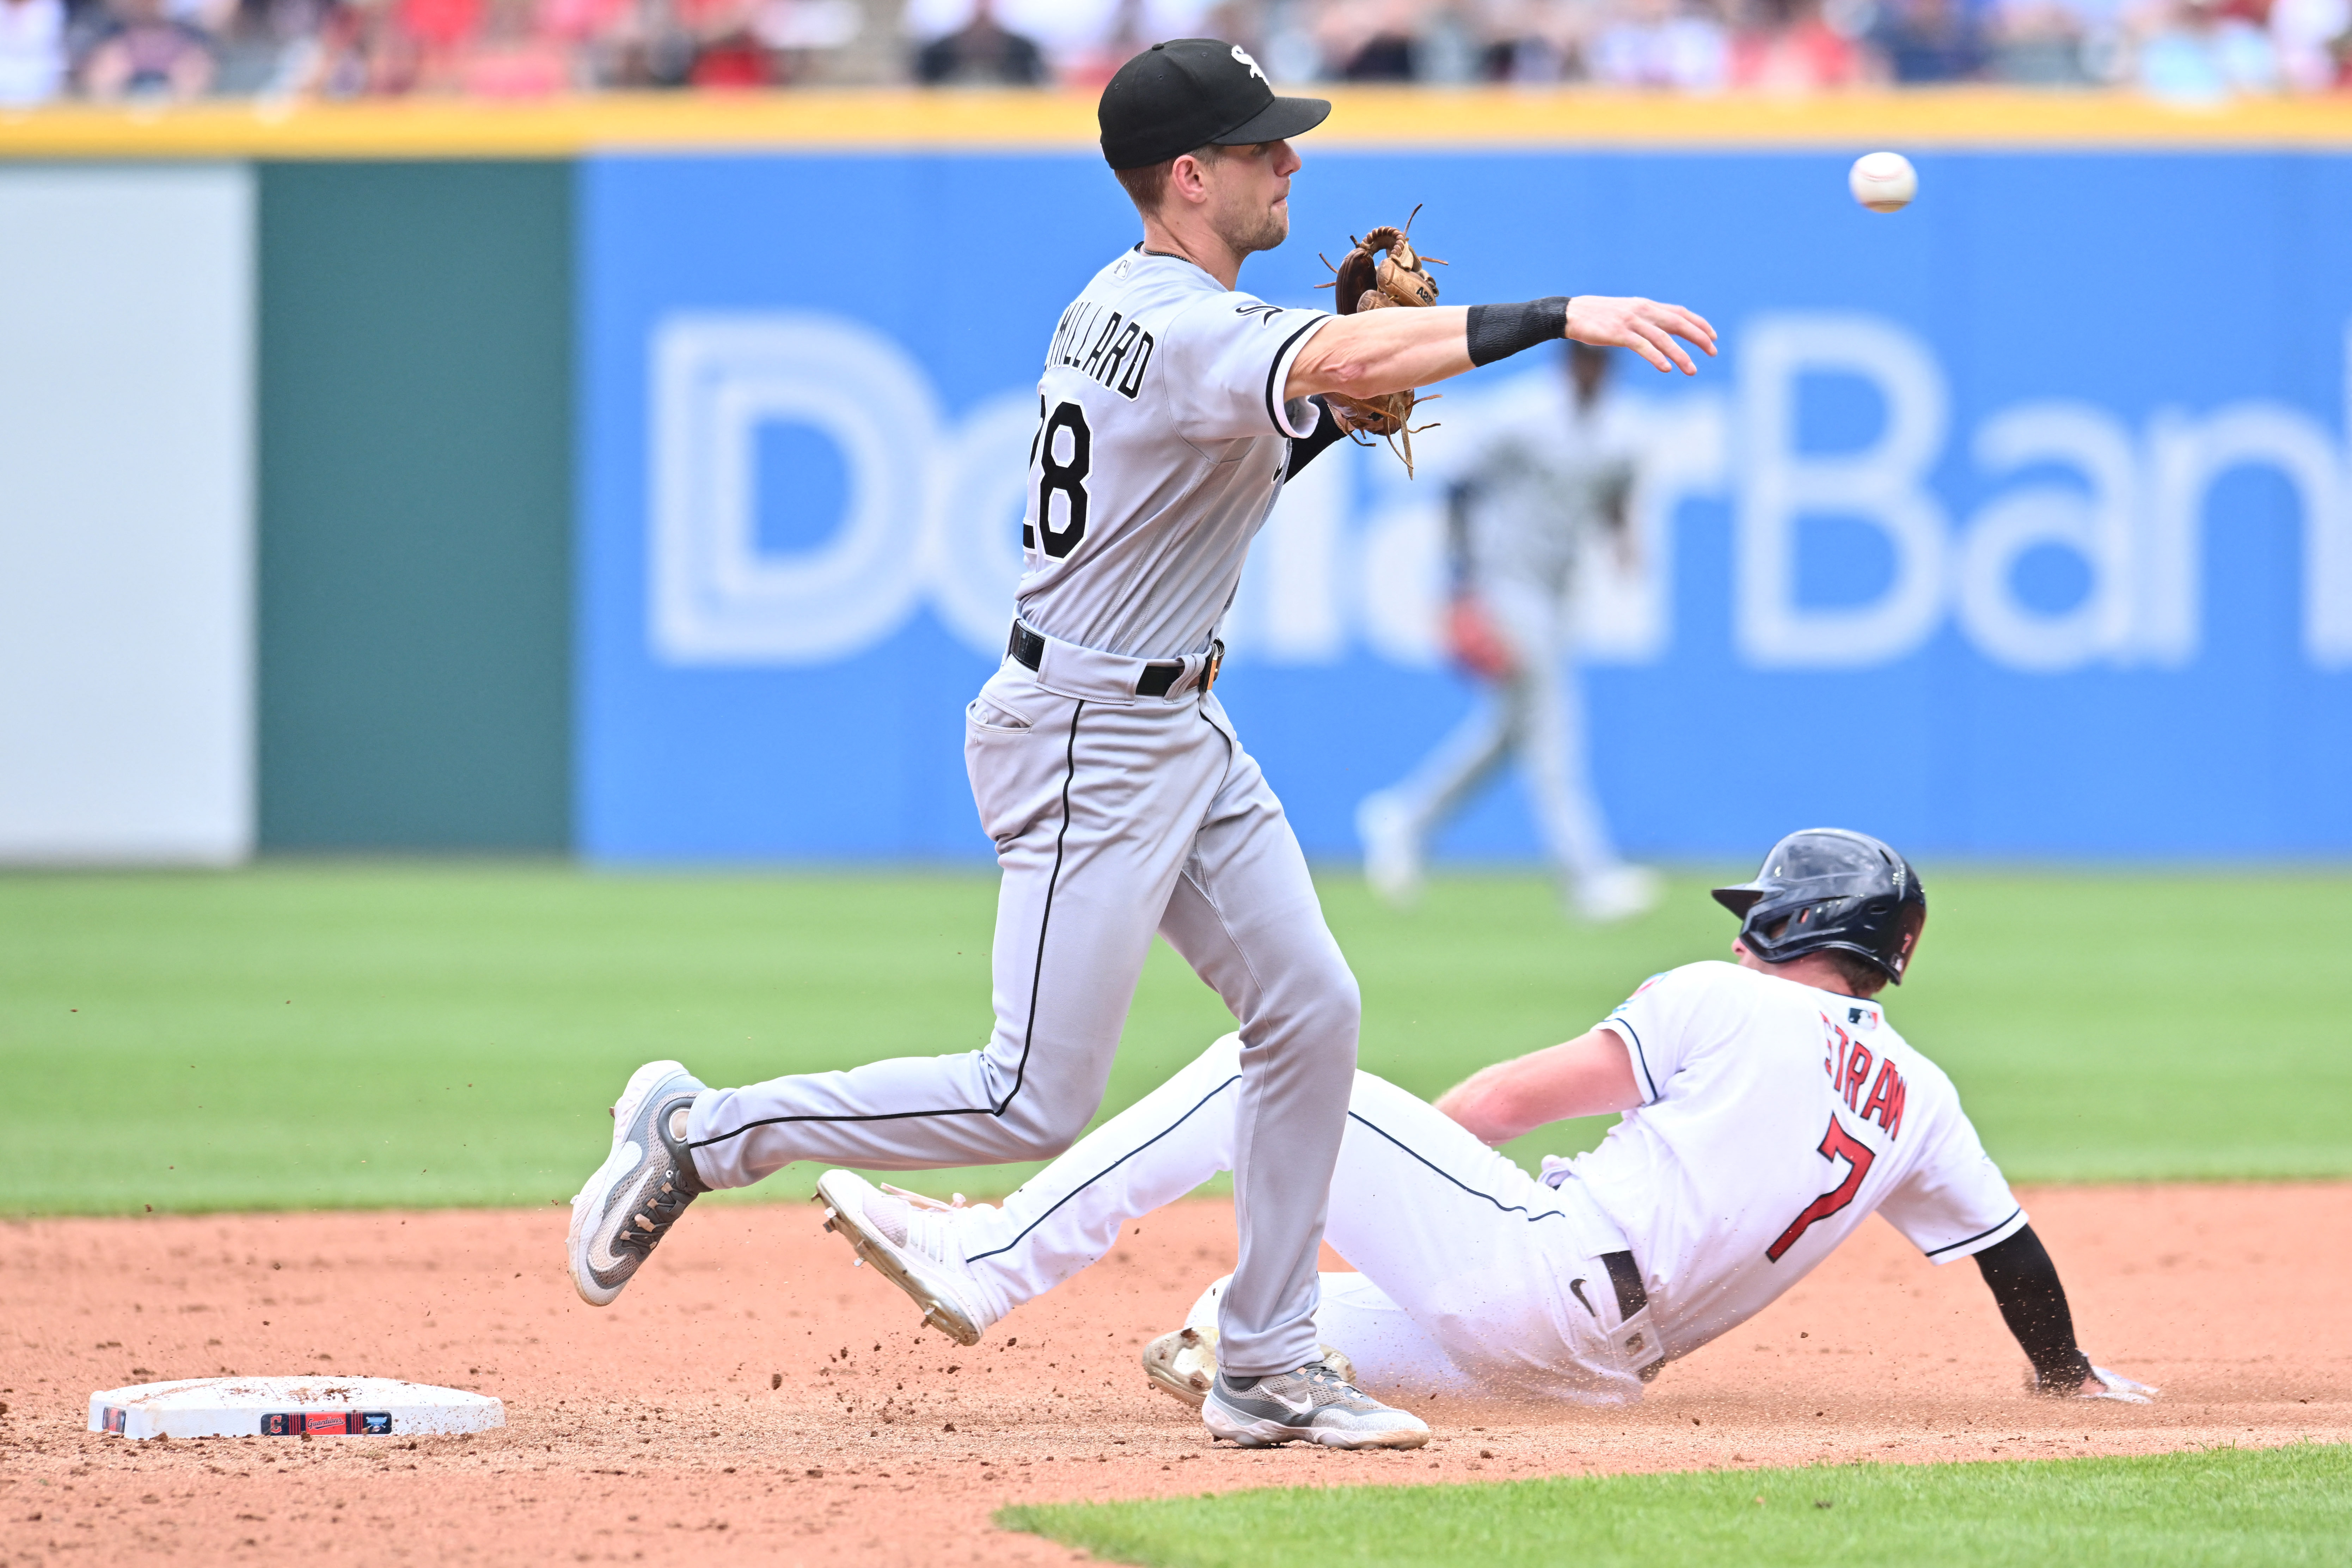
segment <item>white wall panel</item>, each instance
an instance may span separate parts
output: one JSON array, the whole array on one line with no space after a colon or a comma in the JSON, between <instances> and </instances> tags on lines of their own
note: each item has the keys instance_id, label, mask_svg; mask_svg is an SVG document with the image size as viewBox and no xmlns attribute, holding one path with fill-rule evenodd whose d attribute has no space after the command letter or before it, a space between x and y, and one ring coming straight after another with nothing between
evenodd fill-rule
<instances>
[{"instance_id":1,"label":"white wall panel","mask_svg":"<svg viewBox=\"0 0 2352 1568\"><path fill-rule=\"evenodd\" d=\"M253 177L244 166L0 168L0 859L17 862L224 862L247 855L253 842Z\"/></svg>"}]
</instances>

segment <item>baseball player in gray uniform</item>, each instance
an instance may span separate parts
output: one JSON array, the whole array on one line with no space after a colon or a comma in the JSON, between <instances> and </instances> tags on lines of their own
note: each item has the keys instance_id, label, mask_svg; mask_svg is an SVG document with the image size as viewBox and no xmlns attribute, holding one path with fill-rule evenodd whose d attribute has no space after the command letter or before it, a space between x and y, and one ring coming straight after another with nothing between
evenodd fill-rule
<instances>
[{"instance_id":1,"label":"baseball player in gray uniform","mask_svg":"<svg viewBox=\"0 0 2352 1568\"><path fill-rule=\"evenodd\" d=\"M1485 431L1449 494L1449 551L1454 584L1448 628L1455 658L1485 685L1473 709L1404 781L1364 798L1356 816L1369 884L1391 905L1410 906L1420 889L1425 841L1508 760L1517 759L1543 841L1559 873L1568 907L1586 920L1605 923L1640 914L1655 904L1661 887L1655 873L1620 859L1590 784L1581 691L1572 662L1569 600L1579 559L1604 540L1629 551L1627 507L1642 458L1639 433L1607 395L1609 351L1574 342L1564 358L1564 375L1515 417Z\"/></svg>"},{"instance_id":2,"label":"baseball player in gray uniform","mask_svg":"<svg viewBox=\"0 0 2352 1568\"><path fill-rule=\"evenodd\" d=\"M1633 1401L1665 1365L1738 1326L1801 1279L1875 1212L1937 1265L1974 1258L2042 1394L2141 1402L2157 1392L2092 1364L2079 1344L2058 1272L1939 1068L1898 1034L1876 995L1907 973L1926 921L1925 890L1904 858L1878 840L1843 830L1814 828L1776 844L1755 879L1714 892L1741 920L1731 963L1695 963L1657 975L1578 1039L1483 1069L1431 1105L1369 1073L1356 1073L1331 1193L1330 1241L1361 1272L1327 1275L1317 1327L1368 1386L1394 1394L1438 1392L1604 1405ZM909 1248L930 1292L955 1295L989 1324L1100 1258L1129 1220L1190 1192L1234 1156L1240 1073L1237 1043L1229 1036L997 1205L909 1205ZM1182 1330L1160 1337L1142 1357L1153 1383L1191 1402L1216 1396L1218 1281ZM1492 1147L1556 1121L1614 1111L1623 1116L1599 1149L1528 1172ZM849 1173L828 1173L824 1184L845 1198L866 1187Z\"/></svg>"},{"instance_id":3,"label":"baseball player in gray uniform","mask_svg":"<svg viewBox=\"0 0 2352 1568\"><path fill-rule=\"evenodd\" d=\"M1003 870L992 962L995 1028L983 1049L712 1089L670 1060L638 1068L616 1105L612 1152L574 1200L568 1254L576 1288L593 1304L611 1302L700 1191L749 1184L798 1160L908 1170L1043 1158L1069 1148L1096 1111L1152 933L1159 931L1223 998L1240 1025L1234 1171L1240 1256L1222 1310L1223 1379L1202 1412L1211 1430L1348 1446L1419 1444L1426 1427L1348 1387L1318 1356L1317 1258L1356 1058L1359 998L1281 806L1212 691L1219 663L1218 626L1235 592L1247 547L1291 474L1340 434L1318 394L1372 395L1419 385L1563 336L1633 346L1660 368L1696 369L1677 337L1712 353L1713 328L1683 310L1641 299L1555 298L1511 305L1377 311L1346 318L1261 301L1234 287L1244 258L1286 237L1293 138L1326 118L1326 101L1276 97L1244 49L1192 38L1157 46L1120 68L1099 103L1103 152L1141 215L1144 240L1103 266L1055 324L1045 354L1024 535L1025 560L1006 658L966 710L966 759L975 800ZM908 1205L828 1193L834 1225L892 1278L913 1282L929 1321L969 1343L984 1325L953 1293L923 1291L908 1254Z\"/></svg>"}]
</instances>

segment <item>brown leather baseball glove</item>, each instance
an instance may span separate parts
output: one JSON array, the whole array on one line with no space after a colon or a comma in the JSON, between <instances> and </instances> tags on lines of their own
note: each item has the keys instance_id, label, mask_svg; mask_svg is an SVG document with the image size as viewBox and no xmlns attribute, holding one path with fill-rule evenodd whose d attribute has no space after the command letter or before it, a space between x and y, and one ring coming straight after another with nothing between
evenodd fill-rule
<instances>
[{"instance_id":1,"label":"brown leather baseball glove","mask_svg":"<svg viewBox=\"0 0 2352 1568\"><path fill-rule=\"evenodd\" d=\"M1424 307L1435 304L1440 291L1426 266L1445 264L1441 258L1419 257L1408 240L1412 216L1404 229L1383 225L1353 240L1353 247L1335 268L1330 288L1335 289L1335 311L1341 315L1392 307ZM1386 437L1412 474L1411 436L1432 426L1412 426L1411 417L1422 396L1412 388L1366 400L1330 393L1324 399L1349 436Z\"/></svg>"}]
</instances>

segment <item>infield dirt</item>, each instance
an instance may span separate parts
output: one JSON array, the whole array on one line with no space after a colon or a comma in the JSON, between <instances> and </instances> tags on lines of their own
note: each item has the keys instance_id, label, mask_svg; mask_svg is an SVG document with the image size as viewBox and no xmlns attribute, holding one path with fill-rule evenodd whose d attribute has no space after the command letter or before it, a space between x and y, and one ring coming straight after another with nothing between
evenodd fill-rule
<instances>
[{"instance_id":1,"label":"infield dirt","mask_svg":"<svg viewBox=\"0 0 2352 1568\"><path fill-rule=\"evenodd\" d=\"M989 1524L1001 1504L1304 1485L1383 1484L1798 1463L2037 1458L2352 1438L2352 1266L2332 1241L2352 1232L2352 1184L2063 1188L2023 1194L2068 1283L2083 1340L2099 1361L2165 1389L2158 1405L2038 1401L2021 1392L2023 1365L1973 1267L1931 1268L1874 1224L1764 1316L1666 1372L1637 1411L1427 1402L1433 1443L1412 1454L1212 1450L1194 1414L1147 1387L1134 1357L1232 1258L1230 1206L1191 1201L1146 1217L1103 1263L964 1350L915 1326L912 1307L820 1230L813 1206L702 1205L613 1309L580 1304L560 1263L567 1211L325 1214L17 1222L6 1227L0 1283L0 1562L97 1562L163 1552L179 1561L675 1561L688 1553L789 1562L1038 1563L1072 1560L1066 1549ZM499 1394L509 1426L476 1438L245 1439L133 1443L81 1431L90 1390L169 1377L312 1372L389 1375Z\"/></svg>"}]
</instances>

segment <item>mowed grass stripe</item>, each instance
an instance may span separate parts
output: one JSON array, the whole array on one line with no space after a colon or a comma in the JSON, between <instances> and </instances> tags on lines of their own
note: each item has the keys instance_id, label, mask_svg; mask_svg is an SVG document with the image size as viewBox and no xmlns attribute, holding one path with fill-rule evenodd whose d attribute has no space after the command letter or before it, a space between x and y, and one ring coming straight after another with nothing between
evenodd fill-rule
<instances>
[{"instance_id":1,"label":"mowed grass stripe","mask_svg":"<svg viewBox=\"0 0 2352 1568\"><path fill-rule=\"evenodd\" d=\"M545 1203L568 1197L606 1147L606 1106L636 1064L674 1055L713 1084L974 1047L986 1040L994 878L980 873L623 875L557 865L280 863L227 874L0 875L0 1184L16 1214ZM1931 919L1914 979L1889 998L1897 1026L1954 1075L1992 1153L2019 1182L2352 1175L2352 1066L2341 1020L2352 1015L2352 875L2007 875L1928 867ZM1429 1096L1482 1065L1580 1033L1657 969L1725 952L1734 924L1704 891L1728 868L1675 876L1667 905L1641 921L1599 931L1568 923L1540 876L1444 876L1410 915L1380 907L1352 874L1322 877L1327 913L1363 984L1363 1065ZM1123 1108L1231 1026L1221 1004L1165 947L1154 947L1108 1087L1105 1113ZM1607 1127L1595 1121L1537 1133L1510 1151L1523 1160L1591 1146ZM1001 1194L1028 1173L1020 1166L921 1177L933 1190ZM750 1192L750 1200L805 1197L817 1171L803 1165Z\"/></svg>"},{"instance_id":2,"label":"mowed grass stripe","mask_svg":"<svg viewBox=\"0 0 2352 1568\"><path fill-rule=\"evenodd\" d=\"M2205 1565L2342 1563L2352 1531L2352 1447L2298 1445L2273 1449L2220 1449L2148 1457L1912 1466L1873 1465L1546 1479L1428 1487L1292 1489L1157 1500L1007 1507L996 1521L1118 1563L1161 1568L1650 1568L1684 1562L1762 1568L1888 1564L1914 1568L2126 1564L2176 1568Z\"/></svg>"}]
</instances>

